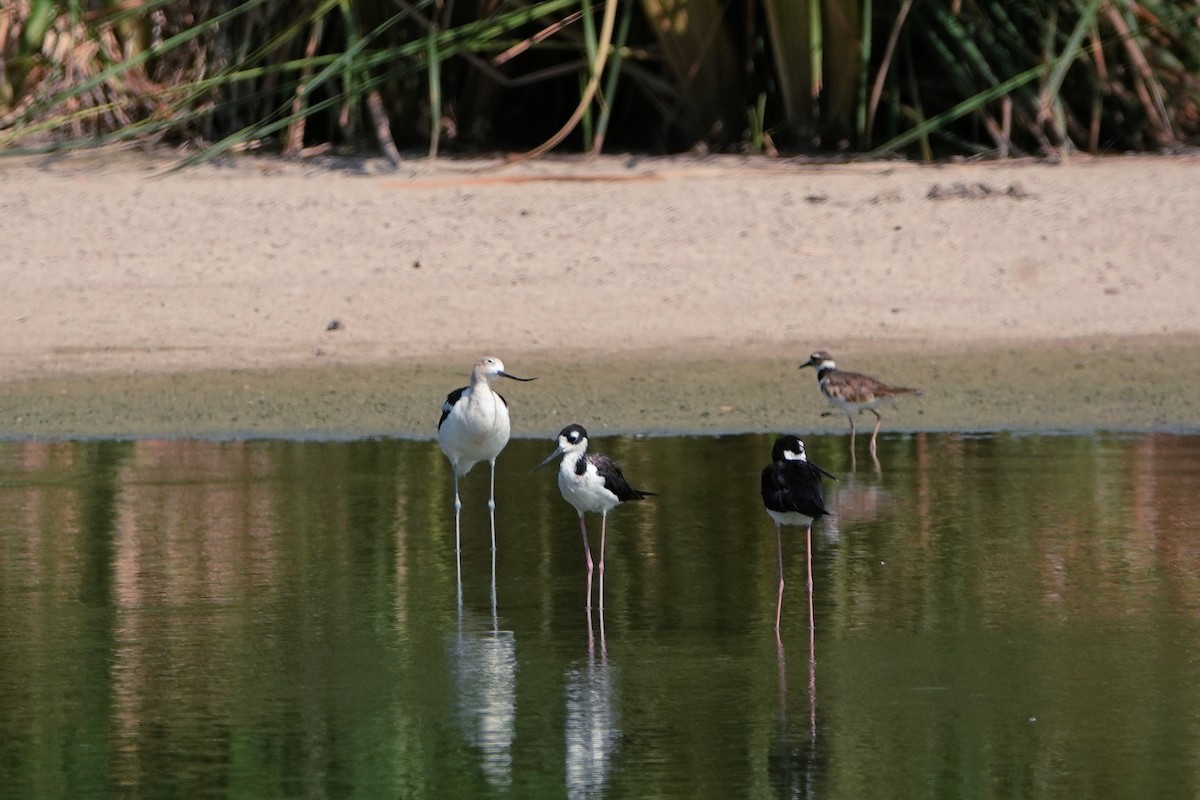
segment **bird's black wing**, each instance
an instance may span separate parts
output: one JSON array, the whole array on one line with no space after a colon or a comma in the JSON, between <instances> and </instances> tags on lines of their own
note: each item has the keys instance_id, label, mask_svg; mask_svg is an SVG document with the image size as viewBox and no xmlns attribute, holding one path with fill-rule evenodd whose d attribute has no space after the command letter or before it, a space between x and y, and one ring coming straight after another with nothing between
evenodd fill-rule
<instances>
[{"instance_id":1,"label":"bird's black wing","mask_svg":"<svg viewBox=\"0 0 1200 800\"><path fill-rule=\"evenodd\" d=\"M785 475L783 473L784 466L782 462L776 462L764 468L761 475L761 494L764 505L768 510L782 513L794 510Z\"/></svg>"},{"instance_id":2,"label":"bird's black wing","mask_svg":"<svg viewBox=\"0 0 1200 800\"><path fill-rule=\"evenodd\" d=\"M780 461L767 467L762 471L761 487L763 502L767 509L778 512L796 512L815 519L831 514L824 504L821 482L822 469L804 461Z\"/></svg>"},{"instance_id":3,"label":"bird's black wing","mask_svg":"<svg viewBox=\"0 0 1200 800\"><path fill-rule=\"evenodd\" d=\"M439 430L454 406L459 400L468 387L461 387L448 394L441 408L441 415L437 426Z\"/></svg>"},{"instance_id":4,"label":"bird's black wing","mask_svg":"<svg viewBox=\"0 0 1200 800\"><path fill-rule=\"evenodd\" d=\"M836 476L821 467L810 460L804 462L823 475L833 480L838 480Z\"/></svg>"},{"instance_id":5,"label":"bird's black wing","mask_svg":"<svg viewBox=\"0 0 1200 800\"><path fill-rule=\"evenodd\" d=\"M606 488L614 494L620 501L639 500L649 496L656 496L657 493L635 489L627 482L618 464L608 457L601 454L589 454L588 458L596 468L599 475L603 478Z\"/></svg>"}]
</instances>

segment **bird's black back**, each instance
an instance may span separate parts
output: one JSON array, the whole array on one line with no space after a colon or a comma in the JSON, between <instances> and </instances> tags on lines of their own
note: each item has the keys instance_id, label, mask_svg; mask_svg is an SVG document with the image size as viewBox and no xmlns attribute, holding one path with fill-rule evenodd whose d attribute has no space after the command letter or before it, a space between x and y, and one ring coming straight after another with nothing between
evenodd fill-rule
<instances>
[{"instance_id":1,"label":"bird's black back","mask_svg":"<svg viewBox=\"0 0 1200 800\"><path fill-rule=\"evenodd\" d=\"M439 430L450 413L452 408L459 400L468 387L461 387L454 390L448 394L442 406L442 412L437 425Z\"/></svg>"},{"instance_id":2,"label":"bird's black back","mask_svg":"<svg viewBox=\"0 0 1200 800\"><path fill-rule=\"evenodd\" d=\"M439 431L454 405L458 402L462 395L469 387L464 386L457 389L448 394L442 406L442 412L437 425ZM502 403L507 407L507 400L497 392L495 394L499 397Z\"/></svg>"},{"instance_id":3,"label":"bird's black back","mask_svg":"<svg viewBox=\"0 0 1200 800\"><path fill-rule=\"evenodd\" d=\"M802 460L779 460L764 468L762 473L761 488L764 505L768 510L782 513L797 512L815 520L832 513L825 507L822 488L822 470L810 462Z\"/></svg>"},{"instance_id":4,"label":"bird's black back","mask_svg":"<svg viewBox=\"0 0 1200 800\"><path fill-rule=\"evenodd\" d=\"M621 501L641 500L648 496L656 496L656 493L642 490L634 489L626 480L618 464L608 457L602 454L587 454L585 458L595 466L599 475L604 479L605 487L615 495ZM581 465L586 471L586 466L581 459L576 467L577 473Z\"/></svg>"}]
</instances>

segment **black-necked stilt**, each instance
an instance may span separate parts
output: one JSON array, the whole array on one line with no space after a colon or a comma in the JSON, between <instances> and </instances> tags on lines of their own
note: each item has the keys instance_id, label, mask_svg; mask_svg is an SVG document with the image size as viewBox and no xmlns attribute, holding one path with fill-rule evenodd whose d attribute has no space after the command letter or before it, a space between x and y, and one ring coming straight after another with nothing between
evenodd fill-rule
<instances>
[{"instance_id":1,"label":"black-necked stilt","mask_svg":"<svg viewBox=\"0 0 1200 800\"><path fill-rule=\"evenodd\" d=\"M450 461L454 472L456 555L460 552L460 521L461 503L459 491L459 478L467 474L474 465L484 460L488 461L491 469L491 481L488 505L490 514L492 551L496 548L495 525L495 461L510 438L510 421L506 400L491 388L491 381L498 376L520 381L531 381L535 378L520 378L505 372L502 361L494 357L484 357L473 366L470 385L455 390L446 397L438 425L438 439L441 448Z\"/></svg>"},{"instance_id":2,"label":"black-necked stilt","mask_svg":"<svg viewBox=\"0 0 1200 800\"><path fill-rule=\"evenodd\" d=\"M808 564L807 583L809 598L810 637L814 626L811 527L813 522L832 513L825 506L822 489L822 475L835 479L831 474L807 459L803 442L793 434L777 437L772 450L772 464L762 470L761 489L764 506L776 525L779 577L776 622L777 637L779 632L784 583L781 531L783 525L800 525L806 527L807 560Z\"/></svg>"},{"instance_id":3,"label":"black-necked stilt","mask_svg":"<svg viewBox=\"0 0 1200 800\"><path fill-rule=\"evenodd\" d=\"M870 451L873 457L876 453L876 441L881 422L881 418L876 407L900 394L922 395L922 390L914 388L891 386L866 375L838 370L832 356L826 351L813 352L808 361L800 364L798 368L813 367L817 370L819 389L828 402L840 409L847 415L851 428L851 448L853 452L856 429L855 414L869 411L877 417L870 444Z\"/></svg>"},{"instance_id":4,"label":"black-necked stilt","mask_svg":"<svg viewBox=\"0 0 1200 800\"><path fill-rule=\"evenodd\" d=\"M558 475L558 485L563 497L577 510L585 549L588 573L588 596L587 605L590 609L593 565L584 516L586 512L599 512L602 518L599 564L599 609L603 611L604 579L604 551L607 513L621 502L641 500L657 493L635 489L630 486L618 465L605 455L587 452L588 438L586 430L578 424L570 424L558 434L558 448L534 469L538 469L559 456L563 456Z\"/></svg>"}]
</instances>

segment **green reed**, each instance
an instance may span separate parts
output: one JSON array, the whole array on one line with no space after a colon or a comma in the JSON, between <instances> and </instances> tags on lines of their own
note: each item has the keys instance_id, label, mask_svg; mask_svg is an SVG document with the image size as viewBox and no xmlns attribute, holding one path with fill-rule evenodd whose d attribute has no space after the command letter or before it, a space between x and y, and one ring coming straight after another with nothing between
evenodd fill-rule
<instances>
[{"instance_id":1,"label":"green reed","mask_svg":"<svg viewBox=\"0 0 1200 800\"><path fill-rule=\"evenodd\" d=\"M1200 3L1195 0L1061 0L1009 3L998 0L546 0L301 0L151 0L91 3L15 0L0 12L0 152L39 152L117 143L184 145L188 163L232 151L266 147L297 157L340 148L357 152L380 148L397 160L397 146L429 152L563 147L592 153L610 147L670 152L692 148L768 153L902 154L926 159L955 153L990 156L1171 149L1200 139Z\"/></svg>"}]
</instances>

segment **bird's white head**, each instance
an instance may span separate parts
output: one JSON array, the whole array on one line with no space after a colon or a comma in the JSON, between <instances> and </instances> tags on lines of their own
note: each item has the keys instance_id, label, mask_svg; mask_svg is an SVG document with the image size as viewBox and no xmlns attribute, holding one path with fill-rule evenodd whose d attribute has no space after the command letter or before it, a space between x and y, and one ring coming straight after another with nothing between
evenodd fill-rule
<instances>
[{"instance_id":1,"label":"bird's white head","mask_svg":"<svg viewBox=\"0 0 1200 800\"><path fill-rule=\"evenodd\" d=\"M564 452L582 451L586 449L588 444L588 435L586 430L579 424L571 424L563 429L558 436L558 440L559 448Z\"/></svg>"},{"instance_id":2,"label":"bird's white head","mask_svg":"<svg viewBox=\"0 0 1200 800\"><path fill-rule=\"evenodd\" d=\"M773 448L773 461L806 461L805 447L802 441L794 435L785 435L777 438Z\"/></svg>"},{"instance_id":3,"label":"bird's white head","mask_svg":"<svg viewBox=\"0 0 1200 800\"><path fill-rule=\"evenodd\" d=\"M489 382L497 376L519 381L529 381L536 380L536 378L521 378L506 372L502 361L496 357L489 356L481 359L475 364L472 373L472 382L479 382L485 380Z\"/></svg>"},{"instance_id":4,"label":"bird's white head","mask_svg":"<svg viewBox=\"0 0 1200 800\"><path fill-rule=\"evenodd\" d=\"M473 376L483 377L488 379L504 374L504 363L497 357L488 356L481 359L476 363L473 369Z\"/></svg>"},{"instance_id":5,"label":"bird's white head","mask_svg":"<svg viewBox=\"0 0 1200 800\"><path fill-rule=\"evenodd\" d=\"M808 361L799 364L799 368L813 367L820 371L826 369L835 369L836 365L832 356L826 351L814 351L810 356Z\"/></svg>"},{"instance_id":6,"label":"bird's white head","mask_svg":"<svg viewBox=\"0 0 1200 800\"><path fill-rule=\"evenodd\" d=\"M588 444L587 432L580 424L571 424L564 428L558 435L558 448L533 469L538 469L560 456L570 454L579 454L586 451Z\"/></svg>"}]
</instances>

